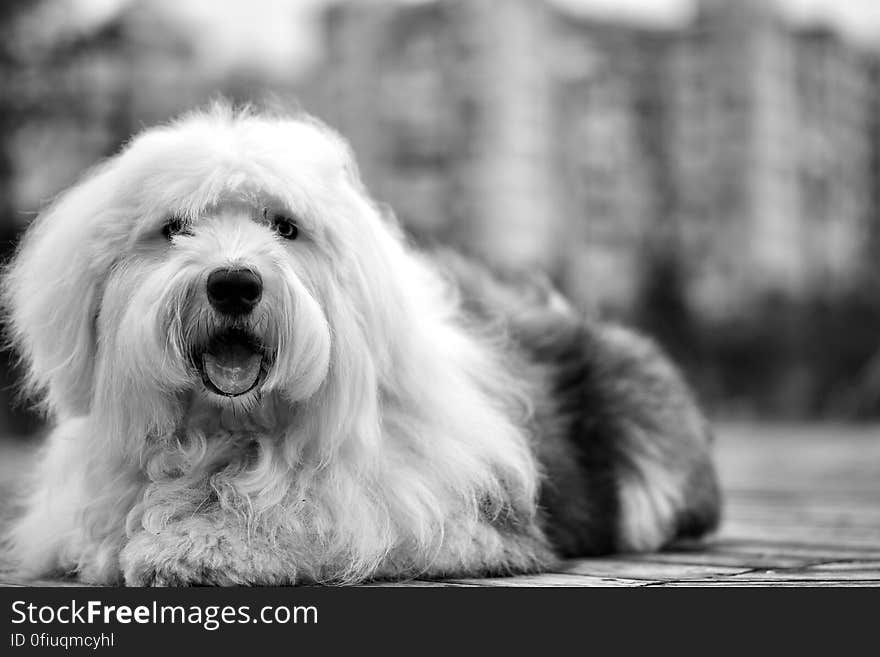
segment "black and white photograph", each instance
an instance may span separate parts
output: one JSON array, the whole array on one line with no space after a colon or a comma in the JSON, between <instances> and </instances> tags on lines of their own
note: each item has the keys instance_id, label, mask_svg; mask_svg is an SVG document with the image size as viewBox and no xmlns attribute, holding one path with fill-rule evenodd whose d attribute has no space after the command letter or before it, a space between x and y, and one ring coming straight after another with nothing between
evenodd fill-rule
<instances>
[{"instance_id":1,"label":"black and white photograph","mask_svg":"<svg viewBox=\"0 0 880 657\"><path fill-rule=\"evenodd\" d=\"M482 588L493 587L875 587L880 579L880 2L863 0L4 0L0 6L0 243L3 338L0 371L0 585L29 590L44 587ZM47 622L14 604L10 646L69 647L24 625ZM81 636L70 647L116 646L114 637Z\"/></svg>"}]
</instances>

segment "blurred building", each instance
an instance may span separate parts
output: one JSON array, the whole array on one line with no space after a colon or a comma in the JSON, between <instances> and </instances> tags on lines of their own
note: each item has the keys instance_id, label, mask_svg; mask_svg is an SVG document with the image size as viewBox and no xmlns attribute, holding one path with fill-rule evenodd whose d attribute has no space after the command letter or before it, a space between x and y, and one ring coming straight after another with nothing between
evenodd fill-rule
<instances>
[{"instance_id":1,"label":"blurred building","mask_svg":"<svg viewBox=\"0 0 880 657\"><path fill-rule=\"evenodd\" d=\"M419 233L460 242L503 262L541 266L558 276L581 302L625 310L634 306L655 260L672 260L685 272L687 299L701 315L725 317L762 295L781 294L792 298L833 293L854 283L869 260L866 237L877 219L876 148L876 77L871 76L872 59L828 29L792 29L765 0L703 0L692 22L681 29L642 29L571 15L551 4L532 0L441 0L413 4L342 0L326 11L327 58L316 79L319 111L351 139L371 189Z\"/></svg>"},{"instance_id":2,"label":"blurred building","mask_svg":"<svg viewBox=\"0 0 880 657\"><path fill-rule=\"evenodd\" d=\"M869 114L871 122L871 168L870 181L872 193L872 200L871 204L873 214L870 226L871 230L869 245L872 253L880 253L880 56L870 61L869 66L871 97ZM880 272L876 272L875 277L880 280Z\"/></svg>"},{"instance_id":3,"label":"blurred building","mask_svg":"<svg viewBox=\"0 0 880 657\"><path fill-rule=\"evenodd\" d=\"M825 28L794 30L783 23L770 4L761 0L705 0L693 25L676 38L673 110L675 124L669 135L678 202L675 209L688 256L695 266L690 282L697 307L714 314L729 314L759 294L778 293L799 299L808 294L833 294L852 284L871 255L863 249L872 214L871 145L871 93L869 58Z\"/></svg>"},{"instance_id":4,"label":"blurred building","mask_svg":"<svg viewBox=\"0 0 880 657\"><path fill-rule=\"evenodd\" d=\"M852 280L866 268L875 269L875 252L864 250L880 206L874 206L874 195L880 181L872 170L875 144L871 138L876 112L872 74L873 63L867 55L844 42L837 34L823 27L797 33L797 87L799 114L800 144L798 178L799 210L807 231L806 261L810 262L808 286L826 288L825 293L834 294L842 284Z\"/></svg>"},{"instance_id":5,"label":"blurred building","mask_svg":"<svg viewBox=\"0 0 880 657\"><path fill-rule=\"evenodd\" d=\"M552 87L544 39L550 32L551 11L544 3L521 0L493 3L453 0L404 5L384 2L346 2L334 4L326 13L327 57L316 77L317 112L351 139L367 183L378 198L389 202L403 222L417 233L478 248L491 242L490 254L524 263L552 264L547 255L559 233L558 182L551 165L556 141L546 127L552 124Z\"/></svg>"},{"instance_id":6,"label":"blurred building","mask_svg":"<svg viewBox=\"0 0 880 657\"><path fill-rule=\"evenodd\" d=\"M648 252L658 255L672 248L668 170L666 97L668 93L666 64L669 42L666 35L602 22L575 20L564 14L555 15L555 34L547 38L554 44L554 115L550 130L557 150L551 165L559 182L565 228L553 255L561 260L561 282L580 303L623 310L632 309L638 302Z\"/></svg>"}]
</instances>

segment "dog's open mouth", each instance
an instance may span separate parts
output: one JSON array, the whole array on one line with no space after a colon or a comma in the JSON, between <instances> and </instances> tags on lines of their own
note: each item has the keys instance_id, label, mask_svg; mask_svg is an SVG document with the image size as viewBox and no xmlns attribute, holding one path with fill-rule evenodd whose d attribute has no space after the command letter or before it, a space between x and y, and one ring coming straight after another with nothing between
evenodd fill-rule
<instances>
[{"instance_id":1,"label":"dog's open mouth","mask_svg":"<svg viewBox=\"0 0 880 657\"><path fill-rule=\"evenodd\" d=\"M258 340L250 333L239 330L227 330L212 337L202 353L196 355L194 360L206 387L214 393L228 397L234 397L246 394L258 386L265 374L264 355Z\"/></svg>"}]
</instances>

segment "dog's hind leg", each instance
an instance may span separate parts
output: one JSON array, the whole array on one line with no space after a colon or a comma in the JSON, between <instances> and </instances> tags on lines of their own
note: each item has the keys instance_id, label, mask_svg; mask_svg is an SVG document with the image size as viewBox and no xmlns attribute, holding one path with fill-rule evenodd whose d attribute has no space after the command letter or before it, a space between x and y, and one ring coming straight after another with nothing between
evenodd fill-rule
<instances>
[{"instance_id":1,"label":"dog's hind leg","mask_svg":"<svg viewBox=\"0 0 880 657\"><path fill-rule=\"evenodd\" d=\"M652 342L625 329L614 326L602 326L593 335L596 353L593 373L612 442L612 465L615 475L619 505L616 548L623 551L656 550L678 537L696 537L715 529L720 519L720 493L710 452L711 438L709 426L678 371Z\"/></svg>"},{"instance_id":2,"label":"dog's hind leg","mask_svg":"<svg viewBox=\"0 0 880 657\"><path fill-rule=\"evenodd\" d=\"M542 500L549 516L548 533L565 556L619 551L644 551L658 549L679 537L697 537L715 528L720 518L720 493L710 453L711 441L709 427L680 373L650 340L618 326L588 322L569 335L570 349L560 351L557 391L566 425L568 461L544 458L544 465L551 477ZM576 472L567 464L577 462ZM555 472L565 476L553 478Z\"/></svg>"}]
</instances>

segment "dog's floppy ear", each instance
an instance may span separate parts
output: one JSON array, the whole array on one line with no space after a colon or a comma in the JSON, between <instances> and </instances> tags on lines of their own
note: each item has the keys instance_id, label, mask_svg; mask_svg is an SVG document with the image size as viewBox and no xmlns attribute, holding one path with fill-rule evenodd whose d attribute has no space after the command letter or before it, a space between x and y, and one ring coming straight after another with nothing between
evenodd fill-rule
<instances>
[{"instance_id":1,"label":"dog's floppy ear","mask_svg":"<svg viewBox=\"0 0 880 657\"><path fill-rule=\"evenodd\" d=\"M28 367L26 391L29 395L41 395L49 411L65 417L87 413L91 398L93 367L96 346L95 327L100 282L107 267L108 249L102 249L98 226L101 216L107 214L111 185L109 167L105 165L64 193L36 219L25 235L17 253L5 272L3 283L3 299L6 307L8 336L18 348Z\"/></svg>"}]
</instances>

